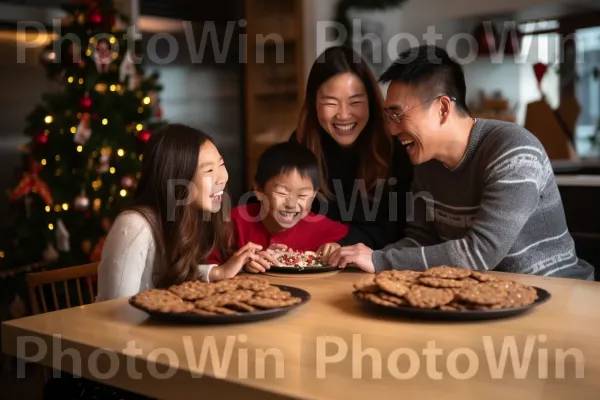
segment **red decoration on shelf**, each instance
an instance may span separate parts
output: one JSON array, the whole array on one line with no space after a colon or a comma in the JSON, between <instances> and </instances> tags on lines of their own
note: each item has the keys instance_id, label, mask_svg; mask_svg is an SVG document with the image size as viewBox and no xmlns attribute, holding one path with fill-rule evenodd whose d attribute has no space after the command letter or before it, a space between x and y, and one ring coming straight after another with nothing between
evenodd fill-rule
<instances>
[{"instance_id":1,"label":"red decoration on shelf","mask_svg":"<svg viewBox=\"0 0 600 400\"><path fill-rule=\"evenodd\" d=\"M53 205L53 199L49 188L45 182L43 182L39 176L39 172L41 168L32 157L30 160L30 170L23 173L23 176L17 186L13 191L10 197L9 196L10 201L14 201L30 193L37 193L43 200L49 206Z\"/></svg>"},{"instance_id":2,"label":"red decoration on shelf","mask_svg":"<svg viewBox=\"0 0 600 400\"><path fill-rule=\"evenodd\" d=\"M533 65L534 71L538 82L538 86L541 85L541 82L548 69L548 65L546 64L541 63L537 63Z\"/></svg>"},{"instance_id":3,"label":"red decoration on shelf","mask_svg":"<svg viewBox=\"0 0 600 400\"><path fill-rule=\"evenodd\" d=\"M151 132L147 130L144 130L140 132L138 136L139 140L145 143L149 140L151 136Z\"/></svg>"}]
</instances>

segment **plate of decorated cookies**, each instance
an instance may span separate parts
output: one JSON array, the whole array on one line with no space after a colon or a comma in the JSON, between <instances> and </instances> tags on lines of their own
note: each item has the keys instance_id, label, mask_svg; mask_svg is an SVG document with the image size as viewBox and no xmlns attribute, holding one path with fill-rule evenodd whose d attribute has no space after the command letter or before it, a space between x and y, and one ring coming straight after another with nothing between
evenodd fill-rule
<instances>
[{"instance_id":1,"label":"plate of decorated cookies","mask_svg":"<svg viewBox=\"0 0 600 400\"><path fill-rule=\"evenodd\" d=\"M149 289L132 296L129 301L132 306L145 312L154 317L181 322L208 324L248 322L269 319L283 315L304 304L309 301L311 297L309 293L301 289L288 286L271 284L265 279L260 277L240 275L231 279L215 282L190 281L179 285L174 285L166 289Z\"/></svg>"},{"instance_id":2,"label":"plate of decorated cookies","mask_svg":"<svg viewBox=\"0 0 600 400\"><path fill-rule=\"evenodd\" d=\"M297 251L289 249L285 250L273 250L274 258L278 261L277 265L272 265L268 271L269 272L288 274L305 274L320 273L334 271L338 271L340 268L333 266L329 266L323 263L321 257L318 253L310 251Z\"/></svg>"},{"instance_id":3,"label":"plate of decorated cookies","mask_svg":"<svg viewBox=\"0 0 600 400\"><path fill-rule=\"evenodd\" d=\"M398 270L386 271L363 278L354 283L353 297L370 309L407 317L420 318L471 320L500 318L512 316L526 312L549 300L551 295L544 289L523 284L513 280L503 279L494 275L457 267L445 266L437 266L422 272L406 270Z\"/></svg>"}]
</instances>

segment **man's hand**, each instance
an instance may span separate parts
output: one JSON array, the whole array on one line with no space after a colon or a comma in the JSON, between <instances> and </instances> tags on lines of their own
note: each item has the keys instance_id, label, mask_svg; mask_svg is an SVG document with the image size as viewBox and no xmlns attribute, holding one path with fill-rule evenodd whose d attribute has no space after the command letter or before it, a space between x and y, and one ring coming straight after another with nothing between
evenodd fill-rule
<instances>
[{"instance_id":1,"label":"man's hand","mask_svg":"<svg viewBox=\"0 0 600 400\"><path fill-rule=\"evenodd\" d=\"M361 243L355 245L342 247L334 251L326 260L328 265L337 266L340 268L344 268L349 264L355 265L365 272L373 273L376 271L372 261L372 256L373 250Z\"/></svg>"},{"instance_id":2,"label":"man's hand","mask_svg":"<svg viewBox=\"0 0 600 400\"><path fill-rule=\"evenodd\" d=\"M325 243L318 248L317 253L321 255L322 259L325 260L332 254L342 246L337 243Z\"/></svg>"}]
</instances>

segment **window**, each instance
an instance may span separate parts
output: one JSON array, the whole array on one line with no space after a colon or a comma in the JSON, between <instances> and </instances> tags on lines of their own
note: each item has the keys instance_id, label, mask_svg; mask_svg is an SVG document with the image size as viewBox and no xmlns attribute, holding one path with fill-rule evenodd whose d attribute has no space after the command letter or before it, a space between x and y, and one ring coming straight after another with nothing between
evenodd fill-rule
<instances>
[{"instance_id":1,"label":"window","mask_svg":"<svg viewBox=\"0 0 600 400\"><path fill-rule=\"evenodd\" d=\"M592 156L596 157L600 156L598 146L594 146L592 139L597 135L600 122L600 79L598 75L598 68L600 68L600 27L589 27L591 28L580 29L575 32L576 36L576 45L575 74L577 78L575 81L575 93L581 108L575 131L577 152L582 156Z\"/></svg>"}]
</instances>

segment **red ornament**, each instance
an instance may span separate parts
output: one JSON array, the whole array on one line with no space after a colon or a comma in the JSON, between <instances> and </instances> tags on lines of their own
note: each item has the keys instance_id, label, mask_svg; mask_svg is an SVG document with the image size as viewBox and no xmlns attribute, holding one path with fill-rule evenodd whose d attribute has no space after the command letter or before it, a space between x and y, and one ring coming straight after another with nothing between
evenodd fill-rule
<instances>
[{"instance_id":1,"label":"red ornament","mask_svg":"<svg viewBox=\"0 0 600 400\"><path fill-rule=\"evenodd\" d=\"M80 99L79 103L80 107L84 112L88 112L92 106L93 103L92 100L86 92L86 95L82 98Z\"/></svg>"},{"instance_id":2,"label":"red ornament","mask_svg":"<svg viewBox=\"0 0 600 400\"><path fill-rule=\"evenodd\" d=\"M150 139L151 135L151 132L147 130L144 130L140 132L138 136L139 140L145 143L146 142Z\"/></svg>"},{"instance_id":3,"label":"red ornament","mask_svg":"<svg viewBox=\"0 0 600 400\"><path fill-rule=\"evenodd\" d=\"M533 66L537 81L538 81L538 85L541 85L541 82L548 69L548 65L546 64L541 63L537 63Z\"/></svg>"},{"instance_id":4,"label":"red ornament","mask_svg":"<svg viewBox=\"0 0 600 400\"><path fill-rule=\"evenodd\" d=\"M94 12L90 14L88 19L90 23L99 25L100 24L103 22L103 18L101 13L97 11Z\"/></svg>"},{"instance_id":5,"label":"red ornament","mask_svg":"<svg viewBox=\"0 0 600 400\"><path fill-rule=\"evenodd\" d=\"M36 143L41 144L46 144L48 140L48 137L44 132L37 134L35 138Z\"/></svg>"}]
</instances>

